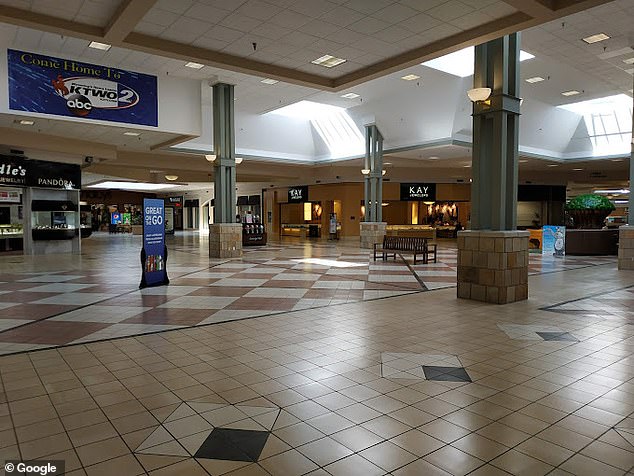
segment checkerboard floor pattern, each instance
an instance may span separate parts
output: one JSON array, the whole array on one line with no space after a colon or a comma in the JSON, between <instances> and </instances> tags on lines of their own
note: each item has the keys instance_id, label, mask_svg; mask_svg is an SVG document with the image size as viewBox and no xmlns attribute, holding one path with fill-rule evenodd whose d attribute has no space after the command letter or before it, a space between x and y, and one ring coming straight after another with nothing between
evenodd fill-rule
<instances>
[{"instance_id":1,"label":"checkerboard floor pattern","mask_svg":"<svg viewBox=\"0 0 634 476\"><path fill-rule=\"evenodd\" d=\"M280 313L382 298L456 286L457 250L450 248L452 243L441 244L437 263L412 265L409 256L374 261L368 252L351 246L322 242L246 249L242 259L208 261L199 236L175 237L168 264L171 283L168 287L137 289L140 275L135 254L139 243L133 239L98 235L86 242L87 254L77 264L70 258L70 269L54 269L65 264L53 261L53 267L45 261L45 270L37 272L35 262L22 257L23 262L35 268L22 272L9 268L0 280L0 354L10 353L216 323ZM550 272L608 263L615 260L601 258L592 259L570 257L558 260L531 255L530 273Z\"/></svg>"}]
</instances>

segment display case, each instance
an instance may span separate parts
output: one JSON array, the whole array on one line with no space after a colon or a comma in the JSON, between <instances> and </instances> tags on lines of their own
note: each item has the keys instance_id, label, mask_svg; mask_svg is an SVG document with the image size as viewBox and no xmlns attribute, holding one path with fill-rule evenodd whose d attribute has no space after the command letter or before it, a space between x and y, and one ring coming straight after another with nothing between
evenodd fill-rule
<instances>
[{"instance_id":1,"label":"display case","mask_svg":"<svg viewBox=\"0 0 634 476\"><path fill-rule=\"evenodd\" d=\"M80 225L78 208L73 202L65 201L33 200L32 205L32 237L34 241L68 240L73 238L79 234L79 227Z\"/></svg>"},{"instance_id":2,"label":"display case","mask_svg":"<svg viewBox=\"0 0 634 476\"><path fill-rule=\"evenodd\" d=\"M92 211L90 205L86 204L81 204L80 209L80 232L81 238L86 238L92 235Z\"/></svg>"},{"instance_id":3,"label":"display case","mask_svg":"<svg viewBox=\"0 0 634 476\"><path fill-rule=\"evenodd\" d=\"M5 224L0 226L0 252L14 251L23 250L23 224Z\"/></svg>"},{"instance_id":4,"label":"display case","mask_svg":"<svg viewBox=\"0 0 634 476\"><path fill-rule=\"evenodd\" d=\"M242 242L243 246L247 246L266 245L267 241L267 236L264 224L258 223L243 223L242 230Z\"/></svg>"}]
</instances>

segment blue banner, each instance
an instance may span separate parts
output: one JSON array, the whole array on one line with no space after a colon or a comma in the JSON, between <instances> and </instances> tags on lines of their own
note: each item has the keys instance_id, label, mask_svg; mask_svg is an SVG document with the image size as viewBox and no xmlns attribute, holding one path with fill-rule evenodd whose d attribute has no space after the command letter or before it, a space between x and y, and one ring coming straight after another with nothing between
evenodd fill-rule
<instances>
[{"instance_id":1,"label":"blue banner","mask_svg":"<svg viewBox=\"0 0 634 476\"><path fill-rule=\"evenodd\" d=\"M165 243L165 211L164 200L160 199L144 199L143 206L143 248L141 253L142 273L141 288L169 284L166 268L167 254L167 249Z\"/></svg>"},{"instance_id":2,"label":"blue banner","mask_svg":"<svg viewBox=\"0 0 634 476\"><path fill-rule=\"evenodd\" d=\"M9 108L12 110L150 126L158 126L157 78L154 76L54 57L8 49L8 60Z\"/></svg>"}]
</instances>

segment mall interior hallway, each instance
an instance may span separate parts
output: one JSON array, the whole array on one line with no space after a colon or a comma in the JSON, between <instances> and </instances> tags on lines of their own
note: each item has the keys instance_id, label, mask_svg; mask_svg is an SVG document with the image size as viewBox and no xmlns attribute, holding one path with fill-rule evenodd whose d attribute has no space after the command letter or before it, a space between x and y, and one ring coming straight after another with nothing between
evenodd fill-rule
<instances>
[{"instance_id":1,"label":"mall interior hallway","mask_svg":"<svg viewBox=\"0 0 634 476\"><path fill-rule=\"evenodd\" d=\"M63 459L69 475L153 474L160 475L356 475L481 475L524 474L623 475L634 471L634 271L617 271L615 259L570 257L559 259L530 256L530 300L501 306L456 299L456 250L441 244L438 263L413 265L410 255L376 262L353 242L273 243L265 249L246 250L242 259L209 261L206 240L193 233L168 239L170 286L138 291L140 237L96 235L83 242L83 256L0 257L0 353L0 452L5 459Z\"/></svg>"}]
</instances>

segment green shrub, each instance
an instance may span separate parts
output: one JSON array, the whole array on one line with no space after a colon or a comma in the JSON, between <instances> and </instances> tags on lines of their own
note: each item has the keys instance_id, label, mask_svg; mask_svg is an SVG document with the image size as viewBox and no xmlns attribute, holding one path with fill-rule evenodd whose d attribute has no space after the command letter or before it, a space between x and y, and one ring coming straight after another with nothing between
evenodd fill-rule
<instances>
[{"instance_id":1,"label":"green shrub","mask_svg":"<svg viewBox=\"0 0 634 476\"><path fill-rule=\"evenodd\" d=\"M572 199L566 204L565 208L567 211L582 210L600 210L610 212L615 210L615 206L610 200L603 196L594 194L584 194L586 195L581 195Z\"/></svg>"}]
</instances>

